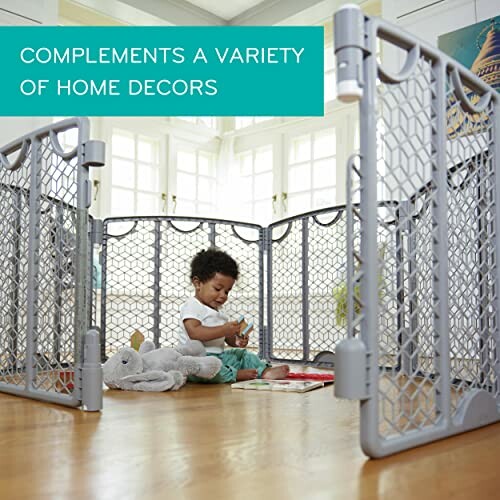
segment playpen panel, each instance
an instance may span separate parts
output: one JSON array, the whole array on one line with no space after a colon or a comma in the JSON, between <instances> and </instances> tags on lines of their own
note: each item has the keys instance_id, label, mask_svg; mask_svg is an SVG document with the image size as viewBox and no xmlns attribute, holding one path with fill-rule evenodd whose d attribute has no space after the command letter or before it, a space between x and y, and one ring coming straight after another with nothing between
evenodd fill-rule
<instances>
[{"instance_id":1,"label":"playpen panel","mask_svg":"<svg viewBox=\"0 0 500 500\"><path fill-rule=\"evenodd\" d=\"M377 150L377 196L381 199L395 200L399 203L386 208L390 218L396 222L391 227L385 226L385 220L377 214L377 226L401 235L401 251L396 273L403 278L398 287L384 288L385 261L379 257L379 286L383 291L379 293L378 307L380 317L390 315L390 305L402 297L399 323L390 335L397 342L391 342L389 350L380 326L378 336L379 366L384 366L384 361L394 353L393 345L397 345L396 355L398 362L389 369L382 370L379 376L379 432L382 437L409 432L414 429L435 426L439 417L435 399L439 381L435 376L435 368L428 369L429 362L433 366L439 337L433 327L434 306L432 293L428 288L432 281L435 263L437 259L432 247L432 218L423 219L419 224L415 224L416 206L414 195L423 186L427 186L425 203L432 204L436 195L436 186L430 183L432 157L431 128L435 119L430 96L432 82L435 78L430 61L421 57L411 75L399 84L381 83L376 87L379 113L377 119L377 138L380 146Z\"/></svg>"},{"instance_id":2,"label":"playpen panel","mask_svg":"<svg viewBox=\"0 0 500 500\"><path fill-rule=\"evenodd\" d=\"M2 148L0 175L0 224L3 237L0 246L0 259L6 275L1 287L0 302L2 321L0 335L0 390L69 405L80 405L82 396L81 372L83 360L83 336L87 330L87 296L85 283L87 275L87 210L88 166L83 165L83 145L88 139L88 122L78 119L70 119L36 131ZM72 132L76 143L67 150L61 146L60 135Z\"/></svg>"},{"instance_id":3,"label":"playpen panel","mask_svg":"<svg viewBox=\"0 0 500 500\"><path fill-rule=\"evenodd\" d=\"M122 347L129 345L130 338L135 330L139 330L145 337L154 338L155 288L155 238L156 224L154 219L105 219L103 228L104 238L102 251L103 255L101 309L101 328L104 338L101 347L103 354L110 355Z\"/></svg>"},{"instance_id":4,"label":"playpen panel","mask_svg":"<svg viewBox=\"0 0 500 500\"><path fill-rule=\"evenodd\" d=\"M347 394L363 400L361 415L361 441L365 452L372 456L381 456L498 420L498 297L497 240L496 229L498 213L495 168L498 145L495 141L498 119L498 95L477 78L437 51L381 20L364 18L357 8L350 6L339 13L336 20L338 57L343 60L341 80L363 58L364 86L361 99L361 168L350 162L349 225L349 339L340 350L350 358L360 360L361 373L349 372L357 382L347 389L342 373L349 374L347 367L337 374L337 385ZM398 73L390 72L376 60L377 39L382 39L404 52L404 63ZM393 269L396 279L387 286L387 260L379 250L387 241L395 243ZM477 107L469 101L473 92L464 88L461 78L482 98ZM380 319L392 316L396 318L385 329ZM379 204L385 200L392 200L381 212ZM381 228L391 236L380 240ZM351 93L357 83L353 79L348 86ZM359 206L353 202L360 193ZM354 338L360 332L361 343Z\"/></svg>"},{"instance_id":5,"label":"playpen panel","mask_svg":"<svg viewBox=\"0 0 500 500\"><path fill-rule=\"evenodd\" d=\"M463 88L461 82L454 80L453 73L448 73L447 88L447 114L446 158L450 171L448 182L448 230L450 337L450 347L451 411L453 418L460 414L464 400L458 397L479 388L491 395L494 400L499 401L498 372L500 362L496 346L498 305L497 278L497 221L496 212L497 183L495 167L498 163L495 141L500 141L494 130L495 110L493 99L479 112L467 111L459 93L464 89L473 104L478 104L479 98L474 93Z\"/></svg>"},{"instance_id":6,"label":"playpen panel","mask_svg":"<svg viewBox=\"0 0 500 500\"><path fill-rule=\"evenodd\" d=\"M130 344L130 338L136 329L159 345L167 347L178 344L179 316L180 305L194 293L190 278L190 262L196 253L211 246L215 246L226 251L236 259L240 268L240 277L233 289L224 312L232 319L236 319L242 314L256 325L250 344L250 348L258 349L262 328L262 306L259 291L262 281L261 226L210 219L197 219L181 217L108 219L104 221L103 270L103 288L101 300L101 328L104 340L102 348L103 357L108 356L119 348Z\"/></svg>"},{"instance_id":7,"label":"playpen panel","mask_svg":"<svg viewBox=\"0 0 500 500\"><path fill-rule=\"evenodd\" d=\"M270 227L270 238L271 242L268 257L268 323L270 336L266 348L268 355L271 359L282 359L290 361L305 361L304 354L307 341L304 335L307 326L304 322L304 295L305 289L303 269L304 259L304 253L303 239L305 238L304 227L308 220L299 218L294 220L275 224Z\"/></svg>"},{"instance_id":8,"label":"playpen panel","mask_svg":"<svg viewBox=\"0 0 500 500\"><path fill-rule=\"evenodd\" d=\"M297 361L329 367L333 366L336 345L346 336L347 307L346 260L346 214L343 206L320 210L270 225L269 234L270 247L269 252L268 292L269 356L276 360Z\"/></svg>"},{"instance_id":9,"label":"playpen panel","mask_svg":"<svg viewBox=\"0 0 500 500\"><path fill-rule=\"evenodd\" d=\"M337 343L346 337L347 316L346 229L346 212L342 206L318 211L271 225L270 271L268 276L269 324L269 354L271 359L304 362L332 368ZM397 357L395 337L391 333L396 327L397 318L395 313L397 305L396 288L396 246L394 232L390 227L395 226L394 218L390 219L383 204L379 210L387 219L378 230L379 248L383 250L385 260L384 277L384 287L386 310L380 317L381 339L385 342L387 352L383 364L389 366L397 364Z\"/></svg>"},{"instance_id":10,"label":"playpen panel","mask_svg":"<svg viewBox=\"0 0 500 500\"><path fill-rule=\"evenodd\" d=\"M341 291L346 279L345 268L346 257L345 210L340 209L309 217L308 228L308 294L308 347L309 355L305 358L309 361L313 360L321 352L335 352L335 346L345 335L345 314L340 303L338 310L335 295L336 290Z\"/></svg>"},{"instance_id":11,"label":"playpen panel","mask_svg":"<svg viewBox=\"0 0 500 500\"><path fill-rule=\"evenodd\" d=\"M29 192L31 168L29 159L31 156L28 148L26 162L16 170L2 169L2 176L0 192L0 221L2 237L0 241L0 265L4 272L4 279L0 291L0 306L1 310L0 319L0 347L2 355L0 362L1 375L0 380L9 385L23 385L25 382L21 375L24 371L26 362L27 312L28 241L25 232L29 219Z\"/></svg>"}]
</instances>

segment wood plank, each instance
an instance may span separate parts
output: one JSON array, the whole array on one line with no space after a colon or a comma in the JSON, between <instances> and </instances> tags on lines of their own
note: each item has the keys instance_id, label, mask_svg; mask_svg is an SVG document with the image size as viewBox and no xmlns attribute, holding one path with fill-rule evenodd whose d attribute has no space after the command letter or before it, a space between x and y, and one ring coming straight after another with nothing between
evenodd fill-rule
<instances>
[{"instance_id":1,"label":"wood plank","mask_svg":"<svg viewBox=\"0 0 500 500\"><path fill-rule=\"evenodd\" d=\"M176 392L146 394L133 392L105 391L103 413L88 413L2 394L0 398L0 490L2 498L23 499L222 499L368 499L388 498L429 500L448 498L498 498L500 482L497 466L500 456L500 423L384 459L368 460L359 448L359 412L357 403L334 399L331 386L302 394L230 390L230 386L189 385Z\"/></svg>"}]
</instances>

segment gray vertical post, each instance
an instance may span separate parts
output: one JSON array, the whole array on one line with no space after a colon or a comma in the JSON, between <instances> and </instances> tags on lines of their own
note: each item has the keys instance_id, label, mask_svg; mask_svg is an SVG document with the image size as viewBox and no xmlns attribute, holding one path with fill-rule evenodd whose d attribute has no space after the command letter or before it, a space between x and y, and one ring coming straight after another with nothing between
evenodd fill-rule
<instances>
[{"instance_id":1,"label":"gray vertical post","mask_svg":"<svg viewBox=\"0 0 500 500\"><path fill-rule=\"evenodd\" d=\"M265 291L265 284L267 277L264 271L264 263L266 244L266 230L262 227L259 231L259 307L259 316L260 320L259 327L259 357L264 357L268 354L265 351L265 340L268 334L267 327L264 315L265 313L264 297Z\"/></svg>"},{"instance_id":2,"label":"gray vertical post","mask_svg":"<svg viewBox=\"0 0 500 500\"><path fill-rule=\"evenodd\" d=\"M87 279L87 288L88 296L87 300L88 306L88 324L91 325L95 324L94 318L95 308L94 299L95 295L94 282L94 270L96 270L94 266L94 256L95 234L95 226L94 219L89 219L89 236L88 240L89 250L89 271Z\"/></svg>"},{"instance_id":3,"label":"gray vertical post","mask_svg":"<svg viewBox=\"0 0 500 500\"><path fill-rule=\"evenodd\" d=\"M103 406L102 387L103 382L102 369L100 361L100 356L99 333L95 330L89 330L84 336L84 340L82 374L82 406L85 411L97 411L101 410Z\"/></svg>"},{"instance_id":4,"label":"gray vertical post","mask_svg":"<svg viewBox=\"0 0 500 500\"><path fill-rule=\"evenodd\" d=\"M404 349L402 370L406 375L410 376L418 370L418 359L416 355L414 356L418 342L416 336L418 329L418 311L419 311L417 299L417 247L415 223L413 219L415 212L415 201L407 201L406 205L407 228L408 276L408 288L409 330L406 340L406 348Z\"/></svg>"},{"instance_id":5,"label":"gray vertical post","mask_svg":"<svg viewBox=\"0 0 500 500\"><path fill-rule=\"evenodd\" d=\"M64 244L63 230L64 226L64 206L60 203L56 205L56 216L54 222L54 252L55 290L54 288L55 298L54 302L55 308L53 318L54 323L53 342L53 350L55 355L55 359L60 362L60 343L62 331L61 323L62 319L63 274Z\"/></svg>"},{"instance_id":6,"label":"gray vertical post","mask_svg":"<svg viewBox=\"0 0 500 500\"><path fill-rule=\"evenodd\" d=\"M360 276L356 269L355 260L355 252L359 250L355 248L356 231L355 226L356 222L359 228L361 223L359 211L359 207L355 207L353 200L353 189L354 183L353 174L356 173L359 179L359 173L355 163L356 158L360 159L360 154L354 154L349 157L347 162L346 183L346 269L347 277L346 281L347 287L347 339L353 339L358 333L359 319L356 315L356 307L359 305L355 301L355 290L359 285ZM359 294L356 300L360 299ZM354 216L356 212L356 221Z\"/></svg>"},{"instance_id":7,"label":"gray vertical post","mask_svg":"<svg viewBox=\"0 0 500 500\"><path fill-rule=\"evenodd\" d=\"M161 298L160 289L161 278L160 274L161 258L161 222L159 221L155 221L154 232L154 270L153 299L153 340L156 347L160 348L160 302Z\"/></svg>"},{"instance_id":8,"label":"gray vertical post","mask_svg":"<svg viewBox=\"0 0 500 500\"><path fill-rule=\"evenodd\" d=\"M216 228L215 223L209 223L209 243L211 247L215 247L216 245Z\"/></svg>"},{"instance_id":9,"label":"gray vertical post","mask_svg":"<svg viewBox=\"0 0 500 500\"><path fill-rule=\"evenodd\" d=\"M376 54L376 32L372 21L368 21L365 25L367 40L363 69L363 76L365 83L363 97L360 102L360 138L361 168L361 200L360 204L361 220L361 267L363 275L361 286L361 301L364 305L361 326L361 338L366 346L368 356L368 382L371 388L370 398L361 402L361 440L363 448L368 455L376 456L379 452L378 437L379 416L378 411L378 335L379 331L378 318L378 271L377 236L378 221L377 216L377 139L376 135L378 114L376 90L377 67Z\"/></svg>"},{"instance_id":10,"label":"gray vertical post","mask_svg":"<svg viewBox=\"0 0 500 500\"><path fill-rule=\"evenodd\" d=\"M479 339L480 375L480 382L483 388L488 385L490 366L489 358L488 339L490 334L489 329L488 313L489 299L488 266L488 253L487 249L488 235L487 209L488 200L486 200L488 193L483 182L487 182L489 175L482 155L479 155L477 170L475 175L477 180L477 244L478 266L479 304L478 302L479 314Z\"/></svg>"},{"instance_id":11,"label":"gray vertical post","mask_svg":"<svg viewBox=\"0 0 500 500\"><path fill-rule=\"evenodd\" d=\"M435 368L439 384L436 388L436 410L444 419L443 424L448 425L451 411L450 392L449 329L448 290L448 236L447 213L447 190L446 135L447 131L446 114L446 65L440 58L433 66L433 79L434 91L432 95L432 107L435 124L432 128L432 178L435 185L436 193L432 203L433 245L432 251L434 276L432 281L434 318L433 333L435 361Z\"/></svg>"},{"instance_id":12,"label":"gray vertical post","mask_svg":"<svg viewBox=\"0 0 500 500\"><path fill-rule=\"evenodd\" d=\"M495 175L494 186L495 198L494 209L495 213L494 236L494 247L495 263L494 270L495 274L494 279L496 295L496 310L494 316L494 321L495 331L491 333L495 343L494 349L496 353L494 369L496 377L496 382L495 393L498 394L500 379L500 266L499 262L500 256L500 199L500 178L498 170L498 166L500 162L500 100L498 94L492 95L493 103L492 116L489 118L493 120L493 126L490 132L490 137L492 153L494 174Z\"/></svg>"},{"instance_id":13,"label":"gray vertical post","mask_svg":"<svg viewBox=\"0 0 500 500\"><path fill-rule=\"evenodd\" d=\"M308 218L304 217L302 220L302 333L303 355L303 361L309 361L309 352L310 348L309 335L309 239L309 233Z\"/></svg>"},{"instance_id":14,"label":"gray vertical post","mask_svg":"<svg viewBox=\"0 0 500 500\"><path fill-rule=\"evenodd\" d=\"M9 346L9 364L14 370L19 359L18 347L19 325L19 319L20 305L19 301L20 275L21 243L22 220L21 218L24 195L21 190L17 190L12 198L13 206L13 242L12 263L11 286L11 296L9 316L9 328L8 332Z\"/></svg>"},{"instance_id":15,"label":"gray vertical post","mask_svg":"<svg viewBox=\"0 0 500 500\"><path fill-rule=\"evenodd\" d=\"M399 347L403 345L407 336L405 320L405 283L404 260L404 248L407 230L402 226L401 222L407 215L407 202L404 201L399 203L396 213L396 231L395 236L396 250L395 254L396 258L396 279L397 301L397 331L400 332L397 340ZM397 369L405 370L405 361L400 347L398 357Z\"/></svg>"},{"instance_id":16,"label":"gray vertical post","mask_svg":"<svg viewBox=\"0 0 500 500\"><path fill-rule=\"evenodd\" d=\"M88 315L87 310L88 306L87 301L88 297L86 288L88 284L87 278L89 271L88 248L88 209L91 203L91 196L92 190L90 185L89 176L89 158L85 158L85 144L89 139L89 123L87 119L82 119L79 128L79 144L83 144L79 149L78 157L77 180L77 197L76 224L75 273L75 324L74 333L75 365L80 367L83 360L83 348L84 338L88 328Z\"/></svg>"},{"instance_id":17,"label":"gray vertical post","mask_svg":"<svg viewBox=\"0 0 500 500\"><path fill-rule=\"evenodd\" d=\"M273 338L273 282L272 277L273 277L272 254L272 228L265 228L265 245L267 252L267 325L264 355L266 359L270 359L272 354Z\"/></svg>"},{"instance_id":18,"label":"gray vertical post","mask_svg":"<svg viewBox=\"0 0 500 500\"><path fill-rule=\"evenodd\" d=\"M354 325L355 306L354 303L354 275L355 271L354 258L354 215L353 196L352 198L354 160L355 156L351 156L348 160L347 166L346 185L346 246L347 300L347 338L351 339L355 336Z\"/></svg>"},{"instance_id":19,"label":"gray vertical post","mask_svg":"<svg viewBox=\"0 0 500 500\"><path fill-rule=\"evenodd\" d=\"M29 200L29 223L28 246L27 303L27 327L26 350L26 390L32 390L34 381L36 376L36 363L35 356L37 349L36 343L38 326L39 260L40 234L40 218L41 174L42 163L41 146L41 142L38 138L34 138L32 142L31 159L31 176Z\"/></svg>"},{"instance_id":20,"label":"gray vertical post","mask_svg":"<svg viewBox=\"0 0 500 500\"><path fill-rule=\"evenodd\" d=\"M103 240L103 221L100 219L90 218L91 228L90 249L89 264L91 270L89 288L90 286L89 297L89 324L97 324L97 298L96 287L94 287L94 270L96 273L96 286L98 279L98 269L94 265L94 258L97 254L99 264L101 264L101 257L100 252L96 252L96 246L98 245L102 246ZM101 279L102 277L102 270L101 272ZM101 284L101 290L102 288L102 282Z\"/></svg>"},{"instance_id":21,"label":"gray vertical post","mask_svg":"<svg viewBox=\"0 0 500 500\"><path fill-rule=\"evenodd\" d=\"M107 228L107 221L103 220L103 230L101 254L102 261L101 264L101 317L100 326L101 336L100 341L101 357L101 361L105 363L106 357L106 310L107 288L107 247L108 243Z\"/></svg>"}]
</instances>

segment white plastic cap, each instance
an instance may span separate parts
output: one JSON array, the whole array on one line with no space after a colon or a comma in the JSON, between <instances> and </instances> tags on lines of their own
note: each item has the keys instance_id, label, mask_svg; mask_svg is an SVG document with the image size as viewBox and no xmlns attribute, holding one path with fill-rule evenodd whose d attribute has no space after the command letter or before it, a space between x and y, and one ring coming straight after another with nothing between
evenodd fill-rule
<instances>
[{"instance_id":1,"label":"white plastic cap","mask_svg":"<svg viewBox=\"0 0 500 500\"><path fill-rule=\"evenodd\" d=\"M359 6L360 5L354 4L345 4L341 6L340 6L338 10L337 8L337 12L341 10L348 9L354 9L361 10Z\"/></svg>"},{"instance_id":2,"label":"white plastic cap","mask_svg":"<svg viewBox=\"0 0 500 500\"><path fill-rule=\"evenodd\" d=\"M360 100L363 94L363 90L358 84L357 80L346 80L338 83L337 90L338 98L343 102L349 103Z\"/></svg>"}]
</instances>

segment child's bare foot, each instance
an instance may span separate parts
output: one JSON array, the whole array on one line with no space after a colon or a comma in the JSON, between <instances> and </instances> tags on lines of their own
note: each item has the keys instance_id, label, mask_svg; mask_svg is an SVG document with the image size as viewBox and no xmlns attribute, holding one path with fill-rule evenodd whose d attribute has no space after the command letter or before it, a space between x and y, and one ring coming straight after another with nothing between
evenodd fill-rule
<instances>
[{"instance_id":1,"label":"child's bare foot","mask_svg":"<svg viewBox=\"0 0 500 500\"><path fill-rule=\"evenodd\" d=\"M263 379L274 379L274 380L286 378L290 370L289 365L279 365L281 366L271 367L267 368L263 371L262 376Z\"/></svg>"},{"instance_id":2,"label":"child's bare foot","mask_svg":"<svg viewBox=\"0 0 500 500\"><path fill-rule=\"evenodd\" d=\"M241 369L237 371L237 375L236 380L238 381L242 381L256 379L257 377L257 370L255 369Z\"/></svg>"}]
</instances>

